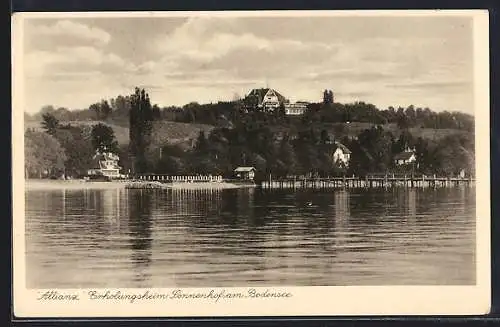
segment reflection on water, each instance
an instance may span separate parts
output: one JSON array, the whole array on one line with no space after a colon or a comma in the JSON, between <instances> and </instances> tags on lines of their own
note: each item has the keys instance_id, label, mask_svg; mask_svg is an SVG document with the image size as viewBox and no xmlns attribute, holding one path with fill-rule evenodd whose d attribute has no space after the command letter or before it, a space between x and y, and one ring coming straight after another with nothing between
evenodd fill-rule
<instances>
[{"instance_id":1,"label":"reflection on water","mask_svg":"<svg viewBox=\"0 0 500 327\"><path fill-rule=\"evenodd\" d=\"M33 288L125 287L190 287L263 285L314 285L475 284L475 188L462 187L450 189L395 189L382 192L375 190L342 191L306 190L301 191L246 189L224 190L72 190L42 191L32 190L26 191L27 286Z\"/></svg>"}]
</instances>

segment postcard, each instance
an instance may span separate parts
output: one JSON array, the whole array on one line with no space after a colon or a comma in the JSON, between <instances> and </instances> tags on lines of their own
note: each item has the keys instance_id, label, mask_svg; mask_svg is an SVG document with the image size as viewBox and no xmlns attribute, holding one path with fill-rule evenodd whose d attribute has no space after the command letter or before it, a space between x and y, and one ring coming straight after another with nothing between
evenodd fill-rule
<instances>
[{"instance_id":1,"label":"postcard","mask_svg":"<svg viewBox=\"0 0 500 327\"><path fill-rule=\"evenodd\" d=\"M488 11L475 10L426 10L422 11L282 11L15 13L12 20L13 104L13 300L15 317L187 317L386 315L479 315L490 311L490 203Z\"/></svg>"}]
</instances>

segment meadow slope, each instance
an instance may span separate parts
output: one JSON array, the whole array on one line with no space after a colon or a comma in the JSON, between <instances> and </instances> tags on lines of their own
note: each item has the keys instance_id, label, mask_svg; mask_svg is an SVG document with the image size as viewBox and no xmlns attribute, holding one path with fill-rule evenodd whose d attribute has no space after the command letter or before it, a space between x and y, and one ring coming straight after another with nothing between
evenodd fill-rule
<instances>
[{"instance_id":1,"label":"meadow slope","mask_svg":"<svg viewBox=\"0 0 500 327\"><path fill-rule=\"evenodd\" d=\"M167 143L172 144L182 144L189 143L198 136L199 132L203 130L207 135L214 127L214 126L202 124L191 124L168 121L159 121L154 123L153 136L153 141L154 145ZM65 124L69 123L75 126L92 126L99 123L103 123L113 128L117 140L119 144L124 145L128 144L129 140L129 130L128 126L119 125L114 123L95 121L69 121L60 123ZM27 121L29 122L25 122L25 129L31 128L38 130L42 129L40 122Z\"/></svg>"}]
</instances>

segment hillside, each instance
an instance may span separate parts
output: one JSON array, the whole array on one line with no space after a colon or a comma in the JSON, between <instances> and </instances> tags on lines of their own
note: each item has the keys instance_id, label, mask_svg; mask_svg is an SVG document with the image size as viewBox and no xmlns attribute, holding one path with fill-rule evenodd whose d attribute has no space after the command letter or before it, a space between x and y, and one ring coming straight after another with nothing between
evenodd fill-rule
<instances>
[{"instance_id":1,"label":"hillside","mask_svg":"<svg viewBox=\"0 0 500 327\"><path fill-rule=\"evenodd\" d=\"M356 137L363 131L377 125L372 123L354 122L348 124L344 123L327 123L317 122L310 125L313 128L318 131L325 130L329 133L330 137L344 137L342 136ZM453 129L444 129L422 128L414 127L407 130L416 138L422 137L423 139L434 140L439 140L450 135L459 135L468 134L469 132L463 130ZM381 125L383 129L393 134L397 139L402 131L396 124L392 123ZM297 132L295 127L291 127L280 125L275 127L274 125L273 132L280 135L286 132L293 134Z\"/></svg>"},{"instance_id":2,"label":"hillside","mask_svg":"<svg viewBox=\"0 0 500 327\"><path fill-rule=\"evenodd\" d=\"M154 122L153 139L153 144L158 145L168 143L182 145L186 147L190 146L192 140L196 139L200 131L204 131L207 136L214 127L213 125L201 124L183 123L163 120ZM340 137L344 136L355 137L364 130L370 128L375 125L371 123L353 122L348 124L342 123L323 123L320 122L312 124L312 127L318 130L326 129L331 136ZM415 127L409 129L410 133L416 138L421 137L425 139L439 140L449 135L462 134L469 133L465 131L454 129L442 129L420 128ZM105 122L103 123L113 128L116 137L119 144L123 145L128 144L129 138L129 128L120 124ZM282 134L286 132L293 134L296 132L294 128L289 126L276 125L272 128L273 132L277 134L278 138ZM396 137L400 136L401 131L396 124L386 124L381 126L386 130L389 131ZM76 126L92 126L101 122L99 121L70 121L61 123L69 123ZM24 123L26 128L41 130L40 122L28 121Z\"/></svg>"},{"instance_id":3,"label":"hillside","mask_svg":"<svg viewBox=\"0 0 500 327\"><path fill-rule=\"evenodd\" d=\"M190 146L192 140L196 139L201 131L204 131L207 137L211 130L215 128L214 126L203 124L195 124L183 123L168 121L154 121L153 134L152 136L154 145L159 145L168 143L171 144L178 144Z\"/></svg>"},{"instance_id":4,"label":"hillside","mask_svg":"<svg viewBox=\"0 0 500 327\"><path fill-rule=\"evenodd\" d=\"M153 136L153 144L162 144L166 143L175 144L190 144L191 140L196 138L202 129L207 135L214 127L209 125L201 124L195 124L181 123L169 121L159 121L154 123ZM129 140L129 128L115 123L102 122L98 121L62 121L61 123L65 124L69 123L75 126L92 126L99 123L103 123L113 128L118 143L122 145L128 144ZM32 128L30 129L41 130L42 128L40 122L28 121L25 124L25 129Z\"/></svg>"}]
</instances>

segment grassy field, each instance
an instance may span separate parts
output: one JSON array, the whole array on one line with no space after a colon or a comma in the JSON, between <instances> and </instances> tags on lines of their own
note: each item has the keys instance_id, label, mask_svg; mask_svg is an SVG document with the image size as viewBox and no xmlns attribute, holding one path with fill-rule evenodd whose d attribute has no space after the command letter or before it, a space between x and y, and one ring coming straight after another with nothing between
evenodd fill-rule
<instances>
[{"instance_id":1,"label":"grassy field","mask_svg":"<svg viewBox=\"0 0 500 327\"><path fill-rule=\"evenodd\" d=\"M117 141L121 144L127 144L129 137L129 131L128 127L124 127L116 124L97 121L65 121L61 124L70 124L74 126L91 126L96 125L99 123L103 123L113 128ZM40 122L29 121L25 123L25 129L32 128L30 129L41 130L42 128Z\"/></svg>"},{"instance_id":2,"label":"grassy field","mask_svg":"<svg viewBox=\"0 0 500 327\"><path fill-rule=\"evenodd\" d=\"M195 140L198 136L200 131L204 131L206 136L208 136L212 129L216 128L212 125L200 124L195 124L181 123L169 121L159 121L154 123L153 134L152 136L153 140L153 144L159 145L168 143L169 144L190 144L191 140Z\"/></svg>"},{"instance_id":3,"label":"grassy field","mask_svg":"<svg viewBox=\"0 0 500 327\"><path fill-rule=\"evenodd\" d=\"M165 144L163 143L175 144L190 143L192 139L196 138L202 129L207 135L214 127L210 125L198 124L190 124L167 121L154 122L153 135L153 144ZM129 128L113 123L103 123L113 128L116 138L119 144L128 144L129 140ZM92 126L103 122L95 121L72 121L68 122L61 122L65 124L69 123L75 126ZM40 122L25 122L25 129L30 128L38 130L42 129Z\"/></svg>"}]
</instances>

